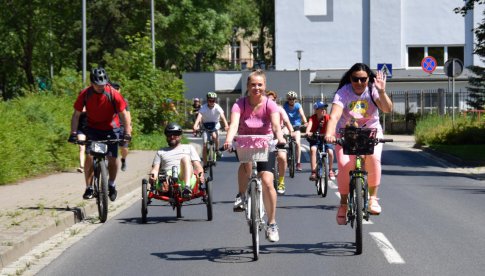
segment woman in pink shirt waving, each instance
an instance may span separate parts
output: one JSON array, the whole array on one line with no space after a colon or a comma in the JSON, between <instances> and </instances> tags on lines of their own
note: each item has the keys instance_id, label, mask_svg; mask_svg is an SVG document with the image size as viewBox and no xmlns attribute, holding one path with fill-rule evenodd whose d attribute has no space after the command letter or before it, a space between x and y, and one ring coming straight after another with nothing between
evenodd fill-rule
<instances>
[{"instance_id":1,"label":"woman in pink shirt waving","mask_svg":"<svg viewBox=\"0 0 485 276\"><path fill-rule=\"evenodd\" d=\"M392 111L392 102L386 93L386 76L380 71L375 74L366 64L360 63L356 63L345 73L341 80L333 101L332 108L325 137L325 140L329 143L334 143L336 140L336 130L343 128L348 124L352 124L357 127L366 128L377 128L377 138L382 138L383 134L382 127L379 121L379 109L385 113ZM336 148L339 173L337 177L338 187L341 197L340 206L337 213L337 223L341 225L346 224L346 204L349 191L349 171L353 169L354 163L354 156L344 155L342 147L337 144ZM368 172L369 196L370 196L369 207L369 212L373 214L379 214L381 211L381 207L378 202L377 193L381 178L381 162L382 144L378 144L374 149L374 154L365 156L365 168Z\"/></svg>"}]
</instances>

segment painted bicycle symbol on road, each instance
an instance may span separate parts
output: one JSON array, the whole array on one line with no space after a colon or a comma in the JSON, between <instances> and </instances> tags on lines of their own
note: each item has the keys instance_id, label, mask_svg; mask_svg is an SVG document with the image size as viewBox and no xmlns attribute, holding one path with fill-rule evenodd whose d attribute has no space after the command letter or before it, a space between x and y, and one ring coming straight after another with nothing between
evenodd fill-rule
<instances>
[{"instance_id":1,"label":"painted bicycle symbol on road","mask_svg":"<svg viewBox=\"0 0 485 276\"><path fill-rule=\"evenodd\" d=\"M437 66L437 62L435 58L431 56L427 56L422 59L421 66L423 70L424 71L431 74L436 68Z\"/></svg>"}]
</instances>

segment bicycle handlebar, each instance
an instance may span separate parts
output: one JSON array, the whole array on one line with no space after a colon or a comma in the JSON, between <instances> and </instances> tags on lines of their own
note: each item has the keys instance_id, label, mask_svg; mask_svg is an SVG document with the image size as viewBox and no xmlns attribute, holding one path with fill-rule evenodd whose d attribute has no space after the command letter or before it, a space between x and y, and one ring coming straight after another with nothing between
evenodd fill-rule
<instances>
[{"instance_id":1,"label":"bicycle handlebar","mask_svg":"<svg viewBox=\"0 0 485 276\"><path fill-rule=\"evenodd\" d=\"M73 143L75 144L82 145L87 145L92 143L93 142L97 142L101 143L112 144L125 141L124 139L116 138L117 139L113 139L97 140L77 140Z\"/></svg>"}]
</instances>

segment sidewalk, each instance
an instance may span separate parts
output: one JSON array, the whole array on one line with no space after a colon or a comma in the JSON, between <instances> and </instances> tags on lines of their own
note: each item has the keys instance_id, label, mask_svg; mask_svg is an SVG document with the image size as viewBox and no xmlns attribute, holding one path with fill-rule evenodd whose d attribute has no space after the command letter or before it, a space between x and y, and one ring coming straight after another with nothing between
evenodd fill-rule
<instances>
[{"instance_id":1,"label":"sidewalk","mask_svg":"<svg viewBox=\"0 0 485 276\"><path fill-rule=\"evenodd\" d=\"M97 217L97 207L94 199L90 200L83 200L82 195L85 189L84 180L84 175L73 171L60 173L28 180L17 184L0 186L0 270L28 252L36 245L46 240L76 223L88 217ZM127 171L118 173L116 182L118 191L118 198L140 187L142 178L148 174L155 152L151 151L131 151L127 159Z\"/></svg>"}]
</instances>

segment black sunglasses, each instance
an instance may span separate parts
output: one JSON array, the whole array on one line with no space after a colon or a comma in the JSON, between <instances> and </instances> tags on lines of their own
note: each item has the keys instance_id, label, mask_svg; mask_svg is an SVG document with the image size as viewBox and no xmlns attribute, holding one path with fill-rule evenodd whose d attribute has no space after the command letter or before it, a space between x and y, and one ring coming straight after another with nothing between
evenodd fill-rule
<instances>
[{"instance_id":1,"label":"black sunglasses","mask_svg":"<svg viewBox=\"0 0 485 276\"><path fill-rule=\"evenodd\" d=\"M357 77L351 76L352 83L353 82L357 82L361 81L359 82L364 83L368 80L368 77Z\"/></svg>"},{"instance_id":2,"label":"black sunglasses","mask_svg":"<svg viewBox=\"0 0 485 276\"><path fill-rule=\"evenodd\" d=\"M297 100L294 98L290 98L287 100L292 101Z\"/></svg>"}]
</instances>

